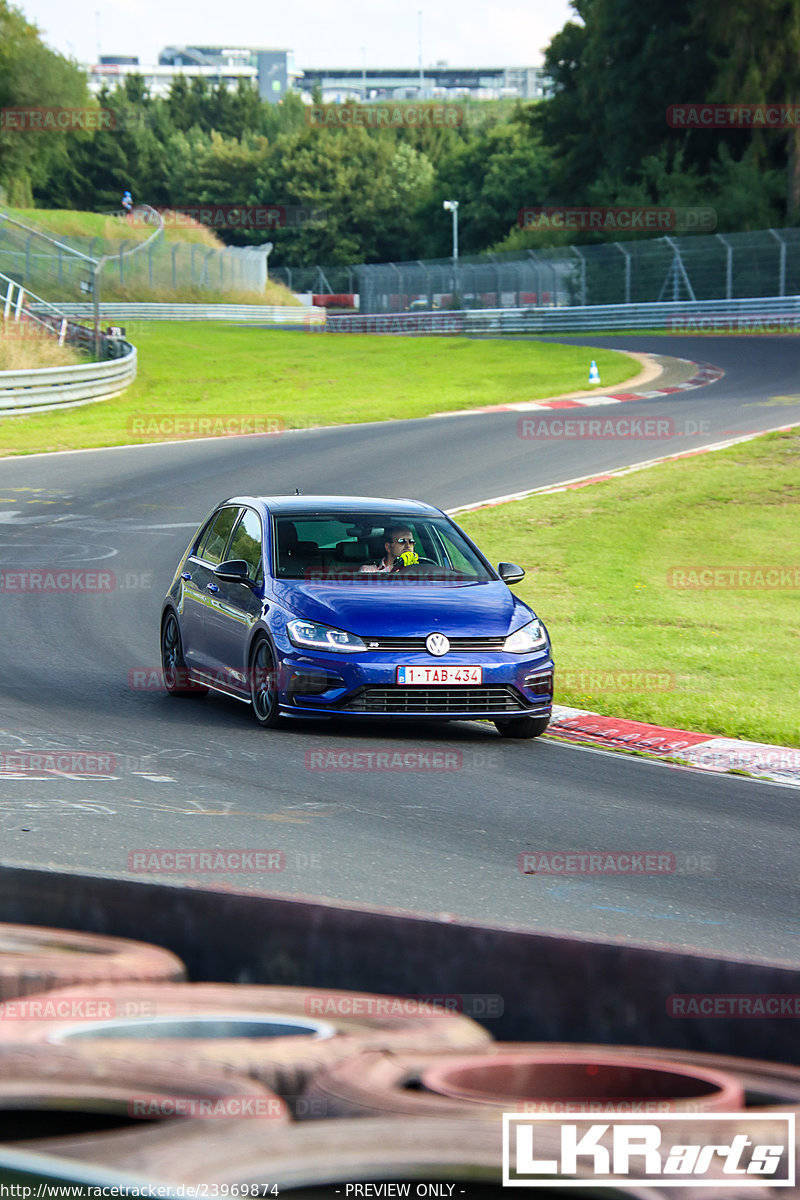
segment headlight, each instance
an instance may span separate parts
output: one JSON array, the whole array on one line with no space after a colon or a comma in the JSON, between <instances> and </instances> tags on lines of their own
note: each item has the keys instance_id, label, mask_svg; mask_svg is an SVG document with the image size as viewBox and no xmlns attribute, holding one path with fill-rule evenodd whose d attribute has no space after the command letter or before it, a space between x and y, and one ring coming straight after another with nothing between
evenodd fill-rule
<instances>
[{"instance_id":1,"label":"headlight","mask_svg":"<svg viewBox=\"0 0 800 1200\"><path fill-rule=\"evenodd\" d=\"M301 619L295 619L287 622L287 629L290 640L295 646L335 652L355 652L366 651L367 647L360 638L345 631Z\"/></svg>"},{"instance_id":2,"label":"headlight","mask_svg":"<svg viewBox=\"0 0 800 1200\"><path fill-rule=\"evenodd\" d=\"M537 618L524 626L507 637L503 646L504 651L515 653L527 653L544 649L547 644L547 636L543 625Z\"/></svg>"}]
</instances>

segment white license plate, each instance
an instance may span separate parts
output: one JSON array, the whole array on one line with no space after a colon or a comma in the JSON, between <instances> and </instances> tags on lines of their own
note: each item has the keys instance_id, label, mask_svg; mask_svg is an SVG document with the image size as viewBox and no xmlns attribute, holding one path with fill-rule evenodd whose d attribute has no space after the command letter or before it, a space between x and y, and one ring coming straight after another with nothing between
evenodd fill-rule
<instances>
[{"instance_id":1,"label":"white license plate","mask_svg":"<svg viewBox=\"0 0 800 1200\"><path fill-rule=\"evenodd\" d=\"M482 667L478 666L435 665L437 666L406 666L397 668L397 683L401 685L469 685L482 683Z\"/></svg>"}]
</instances>

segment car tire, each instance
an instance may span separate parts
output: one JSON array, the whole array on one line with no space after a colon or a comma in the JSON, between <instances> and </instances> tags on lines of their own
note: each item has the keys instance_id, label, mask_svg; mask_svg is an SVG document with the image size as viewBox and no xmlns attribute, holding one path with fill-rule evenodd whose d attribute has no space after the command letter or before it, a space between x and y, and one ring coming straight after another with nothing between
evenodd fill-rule
<instances>
[{"instance_id":1,"label":"car tire","mask_svg":"<svg viewBox=\"0 0 800 1200\"><path fill-rule=\"evenodd\" d=\"M80 1147L86 1139L102 1148L109 1133L137 1124L140 1130L167 1122L183 1124L184 1116L218 1113L224 1116L250 1113L271 1117L270 1124L289 1123L289 1112L285 1102L254 1080L208 1068L145 1060L138 1054L112 1061L92 1058L75 1049L48 1045L0 1046L0 1112L4 1141L25 1148L46 1146L49 1153L68 1153L73 1145Z\"/></svg>"},{"instance_id":2,"label":"car tire","mask_svg":"<svg viewBox=\"0 0 800 1200\"><path fill-rule=\"evenodd\" d=\"M0 1001L68 987L141 981L156 984L179 982L186 978L186 969L180 959L165 948L122 938L46 927L0 923Z\"/></svg>"},{"instance_id":3,"label":"car tire","mask_svg":"<svg viewBox=\"0 0 800 1200\"><path fill-rule=\"evenodd\" d=\"M75 1162L169 1184L169 1194L239 1196L295 1193L313 1200L345 1195L347 1182L353 1179L413 1181L440 1179L484 1185L495 1182L497 1190L482 1185L469 1195L499 1196L502 1177L501 1140L497 1122L477 1119L380 1118L357 1121L323 1121L293 1124L260 1119L215 1121L188 1120L153 1123L148 1127L54 1141L28 1142L25 1148L37 1153L53 1153ZM587 1181L587 1188L570 1188L575 1200L600 1195ZM615 1197L653 1196L652 1190L615 1190ZM429 1194L430 1184L423 1184L410 1194ZM403 1183L399 1194L406 1194L409 1183Z\"/></svg>"},{"instance_id":4,"label":"car tire","mask_svg":"<svg viewBox=\"0 0 800 1200\"><path fill-rule=\"evenodd\" d=\"M545 732L550 722L550 717L534 717L526 716L517 718L497 720L494 723L501 736L514 739L527 739L539 737Z\"/></svg>"},{"instance_id":5,"label":"car tire","mask_svg":"<svg viewBox=\"0 0 800 1200\"><path fill-rule=\"evenodd\" d=\"M455 1117L479 1110L490 1112L517 1111L525 1101L539 1103L542 1111L568 1111L570 1102L598 1099L610 1105L615 1098L630 1111L630 1100L666 1100L671 1111L731 1112L743 1108L744 1088L733 1074L676 1059L662 1063L641 1051L629 1055L623 1047L612 1046L587 1055L580 1044L556 1051L531 1043L500 1043L477 1050L442 1050L431 1053L375 1052L350 1057L311 1078L304 1095L310 1108L333 1117L416 1116ZM601 1089L608 1084L610 1089L604 1097Z\"/></svg>"},{"instance_id":6,"label":"car tire","mask_svg":"<svg viewBox=\"0 0 800 1200\"><path fill-rule=\"evenodd\" d=\"M277 726L280 719L278 700L277 671L274 652L266 636L261 636L255 642L250 655L249 678L249 686L252 710L257 723L264 728L273 728Z\"/></svg>"},{"instance_id":7,"label":"car tire","mask_svg":"<svg viewBox=\"0 0 800 1200\"><path fill-rule=\"evenodd\" d=\"M208 689L191 681L183 654L180 630L175 613L170 608L162 620L161 643L162 675L165 689L170 696L183 697L189 696L199 697L207 694Z\"/></svg>"},{"instance_id":8,"label":"car tire","mask_svg":"<svg viewBox=\"0 0 800 1200\"><path fill-rule=\"evenodd\" d=\"M56 1014L64 1003L77 998L85 1005L98 999L120 1014L115 1030L109 1030L107 1018L76 1020L71 1017L42 1015L49 1011L38 1007L29 1017L0 1021L0 1052L6 1044L59 1044L79 1050L83 1056L112 1065L116 1060L221 1070L251 1077L283 1098L296 1100L316 1073L335 1066L345 1058L370 1051L425 1052L445 1047L464 1052L481 1051L493 1043L489 1031L468 1016L409 998L338 990L246 984L200 983L113 986L105 984L49 993L50 1006ZM271 1023L297 1026L298 1021L309 1028L306 1034L263 1036ZM224 1022L214 1037L208 1024L204 1035L188 1028L188 1022ZM252 1036L252 1018L262 1023L262 1037ZM182 1034L165 1028L166 1020L184 1025Z\"/></svg>"}]
</instances>

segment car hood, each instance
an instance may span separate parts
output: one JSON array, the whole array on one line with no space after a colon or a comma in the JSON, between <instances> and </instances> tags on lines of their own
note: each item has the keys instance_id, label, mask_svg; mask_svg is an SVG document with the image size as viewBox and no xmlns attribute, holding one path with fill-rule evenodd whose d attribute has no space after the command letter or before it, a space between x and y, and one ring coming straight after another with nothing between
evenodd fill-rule
<instances>
[{"instance_id":1,"label":"car hood","mask_svg":"<svg viewBox=\"0 0 800 1200\"><path fill-rule=\"evenodd\" d=\"M513 595L501 580L467 585L381 583L327 584L283 581L275 586L276 598L295 615L339 628L363 637L396 636L424 636L436 630L453 636L504 636L531 620L531 610Z\"/></svg>"}]
</instances>

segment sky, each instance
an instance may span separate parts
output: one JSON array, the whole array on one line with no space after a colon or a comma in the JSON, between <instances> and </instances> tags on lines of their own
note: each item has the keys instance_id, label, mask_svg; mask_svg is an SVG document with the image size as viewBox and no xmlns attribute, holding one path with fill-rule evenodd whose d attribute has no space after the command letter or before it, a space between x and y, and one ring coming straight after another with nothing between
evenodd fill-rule
<instances>
[{"instance_id":1,"label":"sky","mask_svg":"<svg viewBox=\"0 0 800 1200\"><path fill-rule=\"evenodd\" d=\"M232 5L213 0L202 5L192 0L93 0L13 0L29 21L39 27L47 44L82 63L97 62L98 44L102 54L138 55L141 63L155 63L162 46L182 44L273 47L293 50L298 68L325 66L417 66L419 57L421 11L423 65L427 67L443 59L453 66L541 66L543 49L568 19L574 16L566 0L411 0L287 0L279 5L265 0L240 0Z\"/></svg>"}]
</instances>

